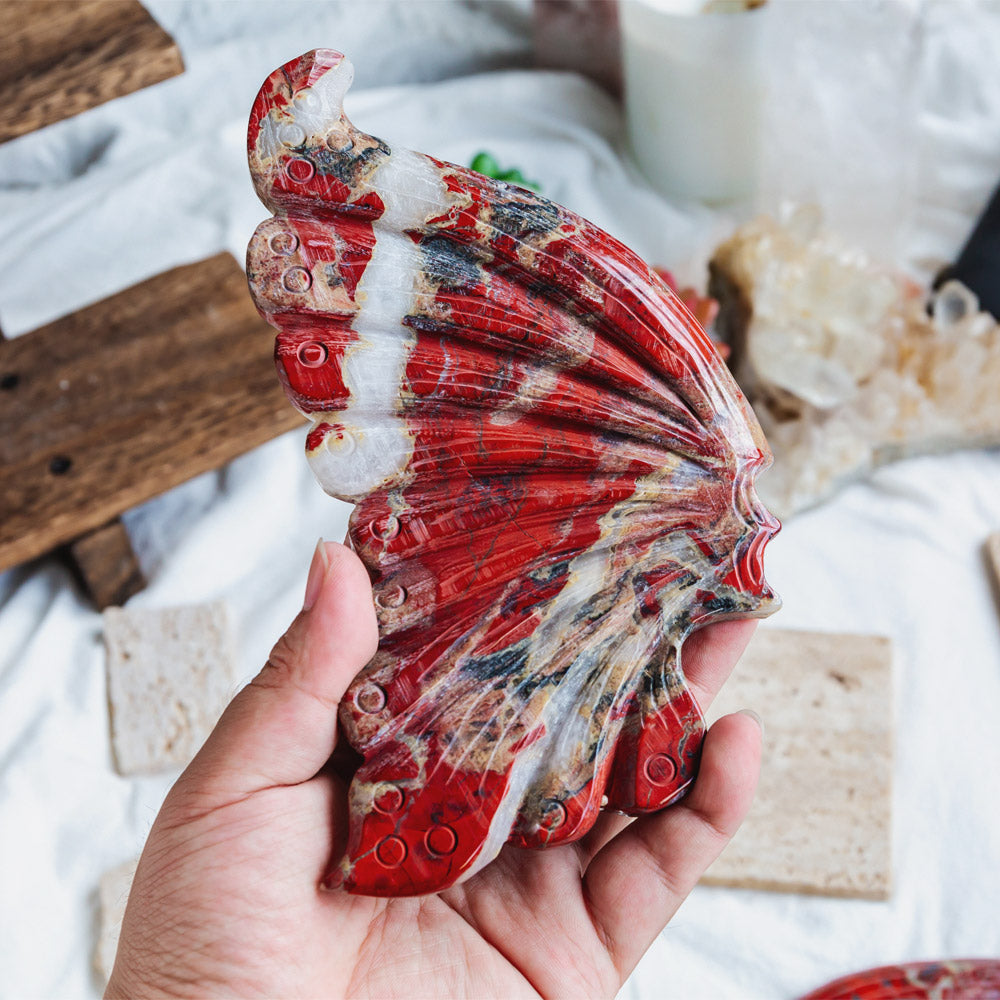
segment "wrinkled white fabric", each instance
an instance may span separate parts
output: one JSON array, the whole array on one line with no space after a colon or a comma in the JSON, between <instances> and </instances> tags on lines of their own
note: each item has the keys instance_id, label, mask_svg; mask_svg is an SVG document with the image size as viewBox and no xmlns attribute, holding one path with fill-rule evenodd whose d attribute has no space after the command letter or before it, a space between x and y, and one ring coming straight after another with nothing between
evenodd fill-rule
<instances>
[{"instance_id":1,"label":"wrinkled white fabric","mask_svg":"<svg viewBox=\"0 0 1000 1000\"><path fill-rule=\"evenodd\" d=\"M244 151L246 115L260 81L278 64L318 44L342 48L359 68L347 109L359 126L390 141L462 163L482 148L541 183L545 194L604 226L652 262L698 278L710 250L749 209L671 205L654 194L622 155L620 111L600 90L572 75L516 71L428 83L451 75L527 62L529 5L175 3L159 0L149 7L181 42L188 70L177 78L0 147L0 324L13 336L174 265L228 249L239 259L264 213L249 184ZM774 626L888 634L896 648L894 835L895 888L890 902L860 902L714 888L697 888L622 990L625 997L791 997L857 968L905 959L1000 953L995 901L1000 897L1000 739L1000 622L980 546L1000 525L1000 453L970 452L901 462L788 524L768 551L767 575L786 603ZM768 44L782 90L771 105L767 199L812 193L848 236L862 238L874 217L894 229L881 248L918 274L953 256L1000 174L1000 6L953 2L867 5L783 4L778 0ZM0 994L12 997L90 997L102 988L90 971L99 874L138 852L173 775L123 780L111 769L100 620L57 559L46 558L0 575ZM130 513L126 520L151 581L133 603L151 608L223 597L233 608L243 672L252 676L299 606L309 557L318 537L343 538L348 507L324 496L306 468L301 432L293 432Z\"/></svg>"}]
</instances>

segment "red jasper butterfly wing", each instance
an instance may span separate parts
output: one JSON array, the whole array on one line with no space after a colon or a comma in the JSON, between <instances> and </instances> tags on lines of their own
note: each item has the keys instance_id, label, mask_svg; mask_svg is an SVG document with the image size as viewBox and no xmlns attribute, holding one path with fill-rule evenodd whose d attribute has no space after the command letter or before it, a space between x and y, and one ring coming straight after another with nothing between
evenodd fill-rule
<instances>
[{"instance_id":1,"label":"red jasper butterfly wing","mask_svg":"<svg viewBox=\"0 0 1000 1000\"><path fill-rule=\"evenodd\" d=\"M482 869L506 843L541 848L582 837L604 806L634 814L660 809L682 795L694 777L705 723L684 681L679 650L688 633L713 619L769 613L777 604L762 575L760 552L778 525L757 501L752 481L771 458L756 421L711 343L674 294L635 254L591 223L533 193L385 143L354 128L342 111L351 65L337 53L319 49L287 64L266 80L252 111L248 145L255 188L275 215L260 226L248 249L248 280L259 309L278 331L275 362L291 401L312 420L306 454L324 490L356 503L349 534L373 581L381 635L379 652L350 686L340 721L363 762L351 782L349 844L334 879L358 894L403 895L438 891Z\"/></svg>"}]
</instances>

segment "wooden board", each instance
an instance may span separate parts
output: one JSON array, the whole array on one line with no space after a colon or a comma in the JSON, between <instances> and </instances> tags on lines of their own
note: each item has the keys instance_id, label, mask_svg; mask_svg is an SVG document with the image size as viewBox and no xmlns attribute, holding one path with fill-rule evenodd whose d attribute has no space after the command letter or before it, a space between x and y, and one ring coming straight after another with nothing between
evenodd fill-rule
<instances>
[{"instance_id":1,"label":"wooden board","mask_svg":"<svg viewBox=\"0 0 1000 1000\"><path fill-rule=\"evenodd\" d=\"M889 639L871 636L806 632L760 628L712 707L711 719L748 707L761 715L766 729L761 780L751 812L738 833L704 878L704 883L877 899L887 899L891 885L891 769L892 759L891 646Z\"/></svg>"},{"instance_id":2,"label":"wooden board","mask_svg":"<svg viewBox=\"0 0 1000 1000\"><path fill-rule=\"evenodd\" d=\"M75 540L70 546L69 553L95 606L99 610L122 605L133 595L145 588L146 580L132 548L126 528L119 518Z\"/></svg>"},{"instance_id":3,"label":"wooden board","mask_svg":"<svg viewBox=\"0 0 1000 1000\"><path fill-rule=\"evenodd\" d=\"M177 45L136 0L0 0L0 142L6 141L182 72L184 67Z\"/></svg>"},{"instance_id":4,"label":"wooden board","mask_svg":"<svg viewBox=\"0 0 1000 1000\"><path fill-rule=\"evenodd\" d=\"M245 275L230 254L222 254L204 261L174 269L26 335L0 344L0 571L102 527L128 509L196 475L221 465L304 421L285 398L273 366L273 331L258 315L247 290Z\"/></svg>"}]
</instances>

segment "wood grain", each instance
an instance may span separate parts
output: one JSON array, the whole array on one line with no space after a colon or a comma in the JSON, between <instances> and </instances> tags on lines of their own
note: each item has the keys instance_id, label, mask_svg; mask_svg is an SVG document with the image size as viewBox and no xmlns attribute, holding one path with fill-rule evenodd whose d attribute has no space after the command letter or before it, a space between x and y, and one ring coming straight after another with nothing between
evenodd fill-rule
<instances>
[{"instance_id":1,"label":"wood grain","mask_svg":"<svg viewBox=\"0 0 1000 1000\"><path fill-rule=\"evenodd\" d=\"M124 511L196 475L222 465L238 455L304 422L282 392L273 365L273 331L258 316L247 291L245 275L230 254L174 269L33 332L0 344L0 525L0 570L25 561L108 523Z\"/></svg>"},{"instance_id":2,"label":"wood grain","mask_svg":"<svg viewBox=\"0 0 1000 1000\"><path fill-rule=\"evenodd\" d=\"M0 143L181 73L184 67L177 45L136 0L0 0Z\"/></svg>"},{"instance_id":3,"label":"wood grain","mask_svg":"<svg viewBox=\"0 0 1000 1000\"><path fill-rule=\"evenodd\" d=\"M887 899L891 886L892 653L890 641L883 637L760 628L713 705L711 719L747 707L761 715L766 728L761 778L751 811L737 835L702 880L709 884L877 899Z\"/></svg>"},{"instance_id":4,"label":"wood grain","mask_svg":"<svg viewBox=\"0 0 1000 1000\"><path fill-rule=\"evenodd\" d=\"M127 531L119 518L79 538L70 545L69 554L95 606L99 611L111 606L120 606L145 587L146 581L131 544Z\"/></svg>"}]
</instances>

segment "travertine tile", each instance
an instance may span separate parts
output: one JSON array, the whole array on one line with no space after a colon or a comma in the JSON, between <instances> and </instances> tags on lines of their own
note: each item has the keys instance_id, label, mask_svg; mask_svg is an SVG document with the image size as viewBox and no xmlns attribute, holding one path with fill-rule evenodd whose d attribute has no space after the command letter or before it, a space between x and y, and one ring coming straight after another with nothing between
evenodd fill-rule
<instances>
[{"instance_id":1,"label":"travertine tile","mask_svg":"<svg viewBox=\"0 0 1000 1000\"><path fill-rule=\"evenodd\" d=\"M103 613L107 652L111 732L116 766L121 775L151 773L187 764L203 743L236 690L237 674L231 631L225 604L215 603L159 610L110 608Z\"/></svg>"},{"instance_id":2,"label":"travertine tile","mask_svg":"<svg viewBox=\"0 0 1000 1000\"><path fill-rule=\"evenodd\" d=\"M121 926L129 893L137 864L137 859L132 859L104 873L101 878L99 886L99 901L100 905L98 937L94 955L94 964L106 982L113 968Z\"/></svg>"},{"instance_id":3,"label":"travertine tile","mask_svg":"<svg viewBox=\"0 0 1000 1000\"><path fill-rule=\"evenodd\" d=\"M711 719L742 708L752 708L763 718L766 731L761 781L751 812L740 831L705 877L705 883L881 899L887 898L890 892L892 724L891 645L888 638L760 628L712 708Z\"/></svg>"}]
</instances>

